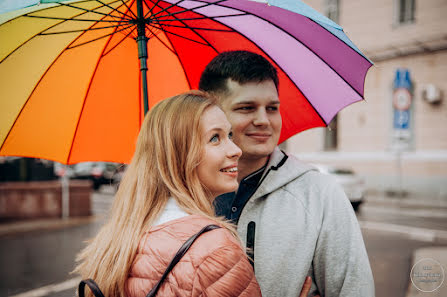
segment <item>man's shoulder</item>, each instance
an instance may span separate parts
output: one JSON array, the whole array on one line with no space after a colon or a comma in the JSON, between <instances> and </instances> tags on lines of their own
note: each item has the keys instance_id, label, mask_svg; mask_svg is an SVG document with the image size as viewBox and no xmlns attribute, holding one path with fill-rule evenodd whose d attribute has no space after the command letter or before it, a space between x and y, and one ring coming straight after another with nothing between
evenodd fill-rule
<instances>
[{"instance_id":1,"label":"man's shoulder","mask_svg":"<svg viewBox=\"0 0 447 297\"><path fill-rule=\"evenodd\" d=\"M329 176L319 172L316 167L308 163L302 161L292 155L288 155L282 151L276 148L272 155L266 170L265 175L254 195L254 199L268 195L276 194L285 191L301 200L305 199L320 200L325 200L325 197L320 197L320 195L326 196L323 192L330 187L336 186L335 181Z\"/></svg>"},{"instance_id":2,"label":"man's shoulder","mask_svg":"<svg viewBox=\"0 0 447 297\"><path fill-rule=\"evenodd\" d=\"M319 200L321 202L327 199L330 193L334 193L340 186L335 179L335 178L327 174L322 173L313 165L300 160L293 155L289 155L287 160L282 168L276 173L280 175L284 172L287 172L287 174L293 176L288 182L283 184L282 189L290 193L291 195L305 199Z\"/></svg>"},{"instance_id":3,"label":"man's shoulder","mask_svg":"<svg viewBox=\"0 0 447 297\"><path fill-rule=\"evenodd\" d=\"M288 155L288 158L283 167L280 171L286 171L295 176L289 183L309 183L309 185L315 185L313 186L319 185L323 186L328 183L332 183L333 181L331 177L327 175L320 172L317 167L311 164L298 159L298 158L293 155Z\"/></svg>"}]
</instances>

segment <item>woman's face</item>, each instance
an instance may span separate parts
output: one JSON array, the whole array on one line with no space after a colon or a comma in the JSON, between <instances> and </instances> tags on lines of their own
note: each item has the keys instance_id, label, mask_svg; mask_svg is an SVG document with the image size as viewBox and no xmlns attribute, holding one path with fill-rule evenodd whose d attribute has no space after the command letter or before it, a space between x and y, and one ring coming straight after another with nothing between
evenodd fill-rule
<instances>
[{"instance_id":1,"label":"woman's face","mask_svg":"<svg viewBox=\"0 0 447 297\"><path fill-rule=\"evenodd\" d=\"M197 169L199 178L201 182L212 194L213 198L224 193L235 191L238 187L237 176L237 162L242 153L240 149L231 141L231 126L222 110L216 106L212 106L205 111L201 119L201 126L203 138L203 155Z\"/></svg>"}]
</instances>

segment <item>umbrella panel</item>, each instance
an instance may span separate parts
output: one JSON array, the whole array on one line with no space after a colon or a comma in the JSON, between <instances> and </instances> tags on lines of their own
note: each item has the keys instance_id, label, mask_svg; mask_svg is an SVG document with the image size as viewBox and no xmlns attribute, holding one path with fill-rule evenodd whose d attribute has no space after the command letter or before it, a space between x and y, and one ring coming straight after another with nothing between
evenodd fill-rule
<instances>
[{"instance_id":1,"label":"umbrella panel","mask_svg":"<svg viewBox=\"0 0 447 297\"><path fill-rule=\"evenodd\" d=\"M2 101L0 105L8 108L8 121L2 128L15 123L11 131L0 130L0 141L8 134L0 153L28 156L36 156L68 163L93 160L128 162L133 151L136 137L143 117L139 91L140 83L136 42L130 38L135 32L121 25L114 29L115 34L88 44L88 42L107 35L107 29L85 32L62 34L67 39L57 38L58 50L67 47L59 56L52 52L44 59L36 58L50 64L47 70L44 64L37 63L29 73L30 87L19 96L13 109ZM273 28L264 29L267 22L246 16L235 10L221 5L201 8L198 12L186 11L180 7L173 7L165 1L157 1L156 6L150 12L146 5L144 14L162 17L152 28L147 28L149 54L148 63L149 103L151 107L162 99L191 88L197 88L200 75L208 62L221 51L241 49L254 51L266 57L277 67L280 80L279 91L281 102L280 110L283 117L283 127L280 142L296 133L312 127L325 126L336 112L320 114L313 109L326 102L330 94L317 90L321 103L312 96L312 103L302 93L301 79L305 80L309 76L332 76L340 87L347 83L343 74L336 73L323 58L327 54L322 47L311 54L306 53L307 45L297 43L292 35L281 32L277 23ZM46 37L53 38L57 35L30 38L33 33L28 32L22 41L31 39L0 64L0 74L8 66L14 72L13 65L22 65L29 60L31 45ZM100 20L93 28L111 25L116 18L93 13L82 13L77 15L70 11L72 17ZM76 21L68 21L42 20L48 22L35 32L41 32L46 25L56 32L63 26L72 26ZM274 45L291 43L290 51L300 54L287 55L275 52ZM125 19L132 15L121 1L119 11L113 13ZM287 68L291 65L302 65L306 69L304 77L296 76L295 70ZM79 22L78 28L90 28L93 22ZM337 110L354 101L350 99L338 103ZM294 56L305 56L304 60L317 61L312 64L306 64ZM213 20L204 18L204 14L219 16ZM363 90L355 87L346 96ZM36 119L44 119L42 124L33 125ZM105 13L112 10L102 6L101 11ZM25 132L33 131L34 137L28 137ZM225 1L234 5L244 2ZM253 28L263 33L256 36ZM185 6L192 1L182 1ZM362 99L358 93L353 98ZM305 93L309 98L309 91L305 89ZM159 32L162 26L166 32Z\"/></svg>"}]
</instances>

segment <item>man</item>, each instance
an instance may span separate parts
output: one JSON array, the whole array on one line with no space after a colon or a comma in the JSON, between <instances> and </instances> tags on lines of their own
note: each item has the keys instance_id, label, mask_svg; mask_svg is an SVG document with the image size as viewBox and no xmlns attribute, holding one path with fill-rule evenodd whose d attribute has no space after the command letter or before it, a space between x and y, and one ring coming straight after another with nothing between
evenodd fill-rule
<instances>
[{"instance_id":1,"label":"man","mask_svg":"<svg viewBox=\"0 0 447 297\"><path fill-rule=\"evenodd\" d=\"M298 296L307 275L312 277L311 294L319 294L323 296L374 296L374 285L371 269L359 226L352 208L342 189L331 177L319 173L315 168L287 155L277 147L282 121L279 111L278 80L276 69L264 58L257 54L245 51L222 52L208 64L201 77L199 88L215 95L232 126L233 140L242 150L242 156L239 161L238 172L239 188L237 192L223 195L216 199L216 213L234 221L243 242L251 249L256 277L260 285L263 296L294 297Z\"/></svg>"}]
</instances>

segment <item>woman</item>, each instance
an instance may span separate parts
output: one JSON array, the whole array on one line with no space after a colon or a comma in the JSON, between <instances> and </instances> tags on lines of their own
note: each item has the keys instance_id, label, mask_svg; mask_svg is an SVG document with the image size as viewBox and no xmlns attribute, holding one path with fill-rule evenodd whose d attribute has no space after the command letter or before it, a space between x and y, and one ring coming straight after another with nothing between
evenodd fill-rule
<instances>
[{"instance_id":1,"label":"woman","mask_svg":"<svg viewBox=\"0 0 447 297\"><path fill-rule=\"evenodd\" d=\"M212 204L214 197L237 189L237 162L242 152L231 140L231 127L224 114L207 94L197 91L192 91L162 101L153 108L143 122L138 139L135 153L115 197L109 220L78 257L79 264L75 271L81 274L82 278L93 278L107 297L121 296L134 297L145 296L160 279L168 264L182 244L206 225L217 224L224 228L210 231L200 236L181 260L171 271L158 292L159 296L260 296L260 290L251 267L240 244L233 226L214 216Z\"/></svg>"}]
</instances>

